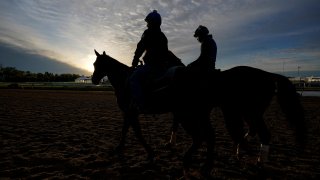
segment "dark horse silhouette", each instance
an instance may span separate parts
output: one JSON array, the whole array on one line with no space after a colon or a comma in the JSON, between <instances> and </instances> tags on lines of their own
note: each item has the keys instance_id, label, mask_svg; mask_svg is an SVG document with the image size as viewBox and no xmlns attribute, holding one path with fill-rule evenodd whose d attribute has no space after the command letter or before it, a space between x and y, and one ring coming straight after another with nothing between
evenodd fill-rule
<instances>
[{"instance_id":1,"label":"dark horse silhouette","mask_svg":"<svg viewBox=\"0 0 320 180\"><path fill-rule=\"evenodd\" d=\"M212 168L215 135L214 130L210 123L210 113L213 107L218 106L222 109L224 115L226 126L232 138L235 143L241 143L244 139L243 124L245 120L249 126L251 136L257 133L263 144L268 144L270 140L270 134L262 118L264 112L268 106L273 96L277 95L280 106L295 129L297 142L303 143L305 132L305 128L303 110L294 87L288 79L283 76L263 71L255 68L240 66L221 72L211 72L205 77L191 69L182 67L177 69L170 86L164 97L159 95L157 106L149 112L153 114L157 113L172 112L175 122L180 124L192 138L193 142L191 146L185 154L183 160L185 169L190 165L192 154L198 149L202 142L206 142L207 146L207 159L203 169ZM127 87L127 80L133 69L106 55L104 51L102 55L95 51L97 57L94 66L95 69L92 78L92 82L97 85L104 76L108 76L110 82L114 88L119 108L122 110L124 118L121 141L115 150L121 150L124 146L126 135L130 126L132 127L138 139L147 151L149 160L154 157L154 153L151 147L147 144L142 135L138 118L139 112L135 106L132 106L132 99L129 91Z\"/></svg>"}]
</instances>

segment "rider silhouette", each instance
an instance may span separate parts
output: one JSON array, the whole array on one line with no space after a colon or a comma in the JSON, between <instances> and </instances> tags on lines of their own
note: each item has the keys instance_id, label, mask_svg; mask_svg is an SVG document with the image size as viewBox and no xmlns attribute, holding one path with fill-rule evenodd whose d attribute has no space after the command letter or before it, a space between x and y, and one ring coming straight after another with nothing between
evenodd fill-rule
<instances>
[{"instance_id":1,"label":"rider silhouette","mask_svg":"<svg viewBox=\"0 0 320 180\"><path fill-rule=\"evenodd\" d=\"M196 30L194 34L194 37L198 39L198 40L201 44L201 53L197 60L196 60L188 65L188 67L194 69L199 70L199 72L209 72L215 69L215 65L217 52L217 48L216 43L213 39L211 34L209 34L209 30L204 26L200 25Z\"/></svg>"},{"instance_id":2,"label":"rider silhouette","mask_svg":"<svg viewBox=\"0 0 320 180\"><path fill-rule=\"evenodd\" d=\"M168 41L165 35L161 30L160 25L161 27L161 17L159 13L155 10L151 11L144 20L147 22L147 30L145 30L137 46L134 57L132 63L132 67L135 69L130 79L130 86L133 97L140 109L145 109L145 92L143 92L147 80L150 80L150 78L159 76L165 69L165 60L168 53ZM143 60L145 65L138 66L140 59L138 59L145 53Z\"/></svg>"},{"instance_id":3,"label":"rider silhouette","mask_svg":"<svg viewBox=\"0 0 320 180\"><path fill-rule=\"evenodd\" d=\"M187 74L183 74L188 81L193 82L193 86L188 86L189 90L194 88L194 91L203 92L193 100L194 101L193 105L199 107L200 104L204 104L204 102L210 103L205 95L207 95L209 90L208 86L211 77L210 75L215 72L215 64L216 60L217 48L215 41L213 39L211 34L209 34L209 30L204 26L200 25L195 31L194 36L201 44L201 54L196 60L191 63L187 65ZM174 122L172 128L171 126L172 132L170 142L166 145L169 147L176 144L176 133L179 126L179 122Z\"/></svg>"}]
</instances>

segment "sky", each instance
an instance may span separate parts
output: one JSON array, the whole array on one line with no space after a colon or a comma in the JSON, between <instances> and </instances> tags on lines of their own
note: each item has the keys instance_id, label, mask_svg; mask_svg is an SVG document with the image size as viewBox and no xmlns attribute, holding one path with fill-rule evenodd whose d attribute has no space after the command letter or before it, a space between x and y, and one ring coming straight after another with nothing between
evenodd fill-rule
<instances>
[{"instance_id":1,"label":"sky","mask_svg":"<svg viewBox=\"0 0 320 180\"><path fill-rule=\"evenodd\" d=\"M200 25L206 25L216 42L218 49L216 67L223 70L242 65L251 66L272 72L303 71L320 71L320 0L315 0L0 0L0 65L5 66L13 66L19 69L41 72L45 71L57 73L70 72L91 75L94 69L92 64L95 60L94 48L100 52L104 52L123 63L130 66L136 47L146 26L144 19L148 13L155 9L162 15L162 24L161 28L167 37L169 49L182 59L183 64L188 64L196 59L200 53L200 44L193 36L195 29Z\"/></svg>"}]
</instances>

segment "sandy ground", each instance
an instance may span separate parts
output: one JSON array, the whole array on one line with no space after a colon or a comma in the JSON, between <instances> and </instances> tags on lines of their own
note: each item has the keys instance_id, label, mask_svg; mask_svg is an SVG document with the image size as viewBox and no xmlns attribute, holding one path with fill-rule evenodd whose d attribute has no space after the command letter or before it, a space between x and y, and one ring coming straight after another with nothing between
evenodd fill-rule
<instances>
[{"instance_id":1,"label":"sandy ground","mask_svg":"<svg viewBox=\"0 0 320 180\"><path fill-rule=\"evenodd\" d=\"M157 155L156 161L151 164L145 161L146 157L145 151L137 141L131 129L129 133L125 151L122 156L112 155L112 150L119 141L122 122L122 116L117 106L113 92L75 91L14 90L0 90L0 179L27 179L31 178L40 179L177 179L182 176L182 158L184 153L191 144L190 138L181 127L178 132L178 144L174 151L166 150L163 146L169 138L172 115L166 114L155 116L141 116L141 126L145 137L156 151ZM259 168L251 161L256 157L250 156L243 160L239 161L235 157L233 144L224 126L222 113L217 107L212 113L212 124L216 129L216 156L212 173L217 179L319 179L320 175L320 97L303 97L302 102L305 109L308 132L307 146L304 153L296 153L293 134L277 104L273 102L265 114L265 119L272 135L272 140L270 150L270 161L266 163L263 168ZM205 144L194 157L195 164L200 164L204 161ZM257 138L253 138L251 142L252 146L257 148L259 144Z\"/></svg>"}]
</instances>

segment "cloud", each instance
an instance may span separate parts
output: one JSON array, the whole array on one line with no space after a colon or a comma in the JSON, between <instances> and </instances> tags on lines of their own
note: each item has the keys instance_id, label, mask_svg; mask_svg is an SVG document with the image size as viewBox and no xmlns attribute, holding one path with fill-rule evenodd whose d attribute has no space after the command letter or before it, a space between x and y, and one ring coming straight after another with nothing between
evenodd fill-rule
<instances>
[{"instance_id":1,"label":"cloud","mask_svg":"<svg viewBox=\"0 0 320 180\"><path fill-rule=\"evenodd\" d=\"M218 67L223 69L244 64L250 64L252 57L262 58L261 65L257 59L257 65L271 71L273 67L265 65L265 61L273 62L274 56L281 58L290 58L291 54L282 53L287 49L294 49L298 50L310 48L314 52L318 50L320 25L320 3L316 0L307 0L303 1L297 0L286 1L266 0L257 1L253 0L243 0L239 1L229 0L217 0L213 1L199 0L174 0L170 1L162 0L158 1L142 0L101 0L81 1L77 0L63 1L51 1L0 1L0 42L6 43L61 61L75 66L92 70L92 61L93 49L100 51L105 50L108 54L126 64L130 65L136 45L146 27L144 20L145 16L155 8L163 17L162 29L169 41L169 48L187 64L196 59L200 52L200 45L193 36L194 31L200 24L207 26L217 42L218 48L218 56L217 63ZM319 54L304 51L304 56L300 55L296 57L309 57L306 59L314 59L319 58ZM272 56L267 52L280 53ZM319 63L312 61L316 68Z\"/></svg>"},{"instance_id":2,"label":"cloud","mask_svg":"<svg viewBox=\"0 0 320 180\"><path fill-rule=\"evenodd\" d=\"M49 58L48 57L37 54L36 53L26 52L22 49L10 46L0 43L0 64L5 67L15 67L20 70L35 72L42 72L40 73L48 72L60 74L65 73L73 73L83 75L90 75L92 74L88 71L84 69L77 68L68 64Z\"/></svg>"}]
</instances>

